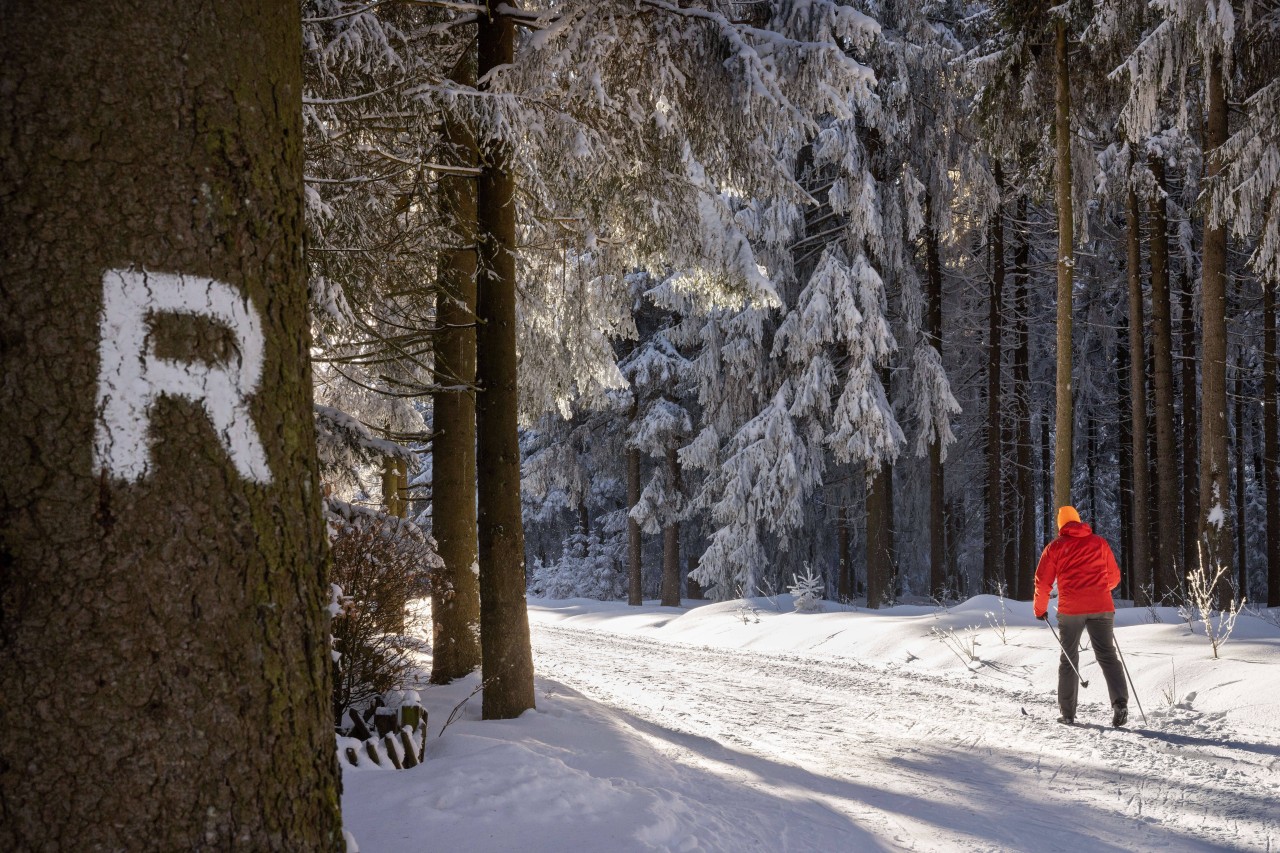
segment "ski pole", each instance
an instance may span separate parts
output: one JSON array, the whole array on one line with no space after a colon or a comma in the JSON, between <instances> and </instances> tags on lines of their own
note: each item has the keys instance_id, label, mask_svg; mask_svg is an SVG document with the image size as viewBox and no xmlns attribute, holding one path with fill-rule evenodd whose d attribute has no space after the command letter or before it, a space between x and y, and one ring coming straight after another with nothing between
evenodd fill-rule
<instances>
[{"instance_id":1,"label":"ski pole","mask_svg":"<svg viewBox=\"0 0 1280 853\"><path fill-rule=\"evenodd\" d=\"M1121 660L1122 666L1131 689L1134 698L1138 706L1143 719L1143 724L1147 725L1148 723L1141 705L1140 699L1128 670L1123 654L1117 641L1116 641L1113 632L1113 643Z\"/></svg>"},{"instance_id":2,"label":"ski pole","mask_svg":"<svg viewBox=\"0 0 1280 853\"><path fill-rule=\"evenodd\" d=\"M1088 682L1084 680L1079 670L1071 660L1070 656L1067 652L1051 622L1047 618L1044 620L1050 629L1063 652L1065 658L1077 676L1082 686L1088 688Z\"/></svg>"}]
</instances>

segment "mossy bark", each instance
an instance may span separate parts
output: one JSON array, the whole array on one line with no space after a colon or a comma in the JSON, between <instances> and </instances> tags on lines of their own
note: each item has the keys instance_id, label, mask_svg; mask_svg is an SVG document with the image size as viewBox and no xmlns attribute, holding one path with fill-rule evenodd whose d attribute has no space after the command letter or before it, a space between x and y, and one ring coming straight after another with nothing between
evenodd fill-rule
<instances>
[{"instance_id":1,"label":"mossy bark","mask_svg":"<svg viewBox=\"0 0 1280 853\"><path fill-rule=\"evenodd\" d=\"M301 61L297 4L243 2L171 5L107 0L96 4L7 3L0 73L0 186L5 187L0 223L6 247L0 265L0 407L9 421L0 435L0 731L0 847L6 850L343 850L330 699L325 550L312 414L306 289L302 261ZM163 396L149 410L149 469L136 483L98 470L93 456L104 272L128 268L214 279L247 298L262 327L264 369L248 408L270 472L269 483L252 482L239 474L202 406ZM168 314L148 322L180 330L154 346L182 350L159 355L210 364L235 363L218 324ZM28 738L32 707L53 724Z\"/></svg>"}]
</instances>

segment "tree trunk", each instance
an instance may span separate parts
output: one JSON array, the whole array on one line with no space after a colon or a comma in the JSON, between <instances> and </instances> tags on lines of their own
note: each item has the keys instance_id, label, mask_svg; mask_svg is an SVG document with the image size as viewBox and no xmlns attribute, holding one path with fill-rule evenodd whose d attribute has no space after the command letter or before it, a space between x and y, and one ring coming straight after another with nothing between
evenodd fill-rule
<instances>
[{"instance_id":1,"label":"tree trunk","mask_svg":"<svg viewBox=\"0 0 1280 853\"><path fill-rule=\"evenodd\" d=\"M478 538L484 719L511 719L534 707L533 668L525 596L525 569L520 487L520 458L517 429L518 395L516 339L515 223L514 180L508 162L510 154L498 139L487 139L482 145L482 164L478 184L479 274L477 350L477 376L480 389L477 404L478 492ZM478 25L478 79L513 60L514 28L512 19L496 11L498 4L490 4L488 15L481 13Z\"/></svg>"},{"instance_id":2,"label":"tree trunk","mask_svg":"<svg viewBox=\"0 0 1280 853\"><path fill-rule=\"evenodd\" d=\"M994 593L1005 583L1003 559L1004 523L1002 430L1000 394L1002 381L1001 316L1006 268L1002 208L999 202L991 220L992 277L988 305L986 455L986 527L984 546L983 592ZM1003 194L1003 175L998 163L994 171L998 196Z\"/></svg>"},{"instance_id":3,"label":"tree trunk","mask_svg":"<svg viewBox=\"0 0 1280 853\"><path fill-rule=\"evenodd\" d=\"M663 527L663 569L660 605L678 607L681 603L681 585L679 553L680 521L672 520ZM674 492L678 496L682 487L680 466L674 441L667 449L666 458L669 479Z\"/></svg>"},{"instance_id":4,"label":"tree trunk","mask_svg":"<svg viewBox=\"0 0 1280 853\"><path fill-rule=\"evenodd\" d=\"M1052 449L1048 413L1042 412L1040 416L1041 434L1040 438L1042 483L1041 488L1043 511L1041 518L1043 526L1042 537L1046 544L1057 536L1056 520L1056 509L1053 505L1053 497L1052 462L1051 455Z\"/></svg>"},{"instance_id":5,"label":"tree trunk","mask_svg":"<svg viewBox=\"0 0 1280 853\"><path fill-rule=\"evenodd\" d=\"M0 140L0 232L5 245L0 257L0 408L9 420L0 437L0 732L0 846L5 850L344 850L331 716L325 539L312 407L303 234L300 6L243 1L166 6L108 0L93 4L6 3L0 73L6 111Z\"/></svg>"},{"instance_id":6,"label":"tree trunk","mask_svg":"<svg viewBox=\"0 0 1280 853\"><path fill-rule=\"evenodd\" d=\"M453 249L441 255L441 291L436 302L440 330L435 340L435 367L439 382L456 389L433 396L432 483L432 526L443 565L432 582L432 683L443 684L471 673L481 665L479 634L480 612L476 502L476 362L477 188L474 176L444 174L439 180L445 215L452 220ZM444 122L442 144L446 165L475 169L479 161L477 144L470 126L451 117ZM475 86L475 53L469 52L454 71L454 81L463 86Z\"/></svg>"},{"instance_id":7,"label":"tree trunk","mask_svg":"<svg viewBox=\"0 0 1280 853\"><path fill-rule=\"evenodd\" d=\"M1057 257L1057 361L1056 384L1056 427L1054 463L1054 506L1048 509L1053 514L1057 507L1070 505L1073 468L1073 441L1072 312L1074 259L1073 254L1074 233L1072 189L1072 169L1070 143L1070 119L1071 113L1067 31L1065 22L1059 19L1056 23L1055 46L1056 68L1055 103L1056 189L1059 233Z\"/></svg>"},{"instance_id":8,"label":"tree trunk","mask_svg":"<svg viewBox=\"0 0 1280 853\"><path fill-rule=\"evenodd\" d=\"M1127 219L1130 379L1132 484L1132 512L1128 531L1132 544L1132 554L1130 586L1135 605L1148 605L1152 578L1149 507L1150 485L1150 468L1148 460L1148 422L1145 359L1146 348L1144 299L1142 287L1139 224L1139 202L1135 191L1130 187L1127 199ZM1154 236L1159 224L1153 210L1152 223L1152 306L1159 302L1159 293L1155 284L1156 252ZM1155 352L1159 352L1161 344L1159 312L1153 307L1153 322L1156 327ZM1176 517L1167 512L1161 514L1161 526L1165 525L1164 516L1176 522ZM1164 296L1167 304L1167 279ZM1165 313L1166 333L1168 317ZM1171 339L1166 337L1166 347Z\"/></svg>"},{"instance_id":9,"label":"tree trunk","mask_svg":"<svg viewBox=\"0 0 1280 853\"><path fill-rule=\"evenodd\" d=\"M1177 451L1174 424L1174 391L1172 357L1172 321L1168 265L1169 251L1163 160L1153 156L1149 162L1157 186L1150 202L1150 256L1151 270L1153 387L1155 403L1156 506L1160 508L1156 518L1155 568L1150 579L1158 597L1177 587L1180 575L1179 564L1180 519L1175 509L1178 505Z\"/></svg>"},{"instance_id":10,"label":"tree trunk","mask_svg":"<svg viewBox=\"0 0 1280 853\"><path fill-rule=\"evenodd\" d=\"M943 446L936 436L929 446L930 498L930 593L940 599L946 586L946 558L945 487L943 457ZM939 247L939 240L931 195L925 194L927 283L926 300L925 338L941 357L942 337L942 270ZM847 539L847 529L842 528Z\"/></svg>"},{"instance_id":11,"label":"tree trunk","mask_svg":"<svg viewBox=\"0 0 1280 853\"><path fill-rule=\"evenodd\" d=\"M1030 404L1031 387L1029 370L1028 287L1030 244L1026 231L1027 213L1026 195L1019 195L1017 217L1019 223L1017 248L1015 252L1015 306L1013 376L1015 392L1013 401L1016 436L1017 499L1020 504L1018 545L1019 563L1017 588L1009 594L1021 600L1030 598L1033 591L1033 577L1038 559L1036 544L1036 497L1034 483L1033 443Z\"/></svg>"},{"instance_id":12,"label":"tree trunk","mask_svg":"<svg viewBox=\"0 0 1280 853\"><path fill-rule=\"evenodd\" d=\"M1277 342L1276 304L1274 288L1263 283L1264 341L1263 364L1263 445L1264 449L1263 476L1266 499L1267 607L1280 607L1280 417L1277 370L1280 365L1280 347Z\"/></svg>"},{"instance_id":13,"label":"tree trunk","mask_svg":"<svg viewBox=\"0 0 1280 853\"><path fill-rule=\"evenodd\" d=\"M841 504L838 509L837 528L838 571L838 597L842 603L850 601L855 595L850 544L850 532L849 513L847 505Z\"/></svg>"},{"instance_id":14,"label":"tree trunk","mask_svg":"<svg viewBox=\"0 0 1280 853\"><path fill-rule=\"evenodd\" d=\"M628 542L628 578L629 582L628 603L633 606L640 606L643 602L642 569L642 540L640 524L629 515L627 520ZM638 449L627 447L626 452L627 492L628 512L632 511L638 504L641 494L640 468L641 454Z\"/></svg>"},{"instance_id":15,"label":"tree trunk","mask_svg":"<svg viewBox=\"0 0 1280 853\"><path fill-rule=\"evenodd\" d=\"M1182 347L1182 429L1183 547L1182 571L1176 579L1180 585L1188 569L1198 564L1199 489L1198 462L1199 439L1198 426L1197 350L1196 346L1194 302L1190 279L1184 270L1180 300L1181 317L1180 324L1180 335Z\"/></svg>"},{"instance_id":16,"label":"tree trunk","mask_svg":"<svg viewBox=\"0 0 1280 853\"><path fill-rule=\"evenodd\" d=\"M1247 467L1244 395L1245 391L1243 379L1245 368L1243 352L1237 352L1235 371L1234 441L1235 447L1235 496L1236 526L1237 588L1239 596L1247 596L1248 585L1247 581L1246 512L1246 481Z\"/></svg>"},{"instance_id":17,"label":"tree trunk","mask_svg":"<svg viewBox=\"0 0 1280 853\"><path fill-rule=\"evenodd\" d=\"M866 508L867 522L866 540L867 556L867 607L873 610L892 602L893 595L893 575L890 484L892 472L888 465L884 464L867 478Z\"/></svg>"},{"instance_id":18,"label":"tree trunk","mask_svg":"<svg viewBox=\"0 0 1280 853\"><path fill-rule=\"evenodd\" d=\"M1117 420L1119 477L1118 503L1120 524L1119 534L1120 550L1117 556L1121 574L1120 598L1134 598L1132 592L1134 544L1135 536L1132 521L1134 510L1133 502L1135 497L1133 485L1134 471L1132 425L1133 408L1130 387L1135 366L1131 357L1129 344L1130 320L1127 316L1121 320L1117 335L1117 399L1119 416Z\"/></svg>"},{"instance_id":19,"label":"tree trunk","mask_svg":"<svg viewBox=\"0 0 1280 853\"><path fill-rule=\"evenodd\" d=\"M1202 329L1200 481L1201 506L1199 535L1203 551L1203 564L1215 572L1220 568L1226 568L1226 577L1231 577L1231 521L1228 507L1230 493L1228 447L1226 378L1226 230L1206 216L1202 255ZM1228 121L1222 57L1214 53L1208 67L1205 184L1212 186L1223 167L1219 149L1227 139ZM1222 597L1227 592L1220 588L1217 593Z\"/></svg>"},{"instance_id":20,"label":"tree trunk","mask_svg":"<svg viewBox=\"0 0 1280 853\"><path fill-rule=\"evenodd\" d=\"M691 576L696 572L699 566L699 556L695 548L688 554L687 563L686 585L687 587L687 598L694 600L703 600L704 594L700 584Z\"/></svg>"}]
</instances>

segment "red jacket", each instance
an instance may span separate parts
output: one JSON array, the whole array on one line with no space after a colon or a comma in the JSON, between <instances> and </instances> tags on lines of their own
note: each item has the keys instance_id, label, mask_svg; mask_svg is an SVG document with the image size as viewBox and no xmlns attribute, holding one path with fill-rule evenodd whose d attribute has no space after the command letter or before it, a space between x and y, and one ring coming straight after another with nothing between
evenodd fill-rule
<instances>
[{"instance_id":1,"label":"red jacket","mask_svg":"<svg viewBox=\"0 0 1280 853\"><path fill-rule=\"evenodd\" d=\"M1093 533L1089 526L1080 522L1069 522L1060 530L1060 535L1046 546L1041 556L1035 576L1034 613L1039 616L1047 611L1049 595L1056 579L1058 587L1058 610L1060 614L1074 615L1115 611L1110 591L1120 584L1120 571L1110 547L1105 539Z\"/></svg>"}]
</instances>

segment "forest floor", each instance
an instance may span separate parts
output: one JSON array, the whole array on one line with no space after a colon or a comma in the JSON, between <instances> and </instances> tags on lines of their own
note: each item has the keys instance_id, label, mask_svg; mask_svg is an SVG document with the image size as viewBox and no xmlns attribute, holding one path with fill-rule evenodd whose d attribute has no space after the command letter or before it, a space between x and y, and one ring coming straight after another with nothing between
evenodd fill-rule
<instances>
[{"instance_id":1,"label":"forest floor","mask_svg":"<svg viewBox=\"0 0 1280 853\"><path fill-rule=\"evenodd\" d=\"M1089 649L1081 652L1083 688L1075 727L1056 723L1056 641L1025 604L982 596L948 609L908 605L875 612L831 605L821 614L793 614L789 597L676 608L582 601L530 601L539 708L513 721L481 723L477 695L441 736L448 714L475 688L475 679L420 690L432 720L425 764L403 772L345 768L344 820L365 853L416 851L708 850L747 851L959 850L963 851L1280 850L1280 626L1244 615L1216 661L1200 628L1193 632L1174 610L1121 609L1116 633L1146 712L1146 723L1132 700L1130 727L1113 730L1103 680Z\"/></svg>"}]
</instances>

